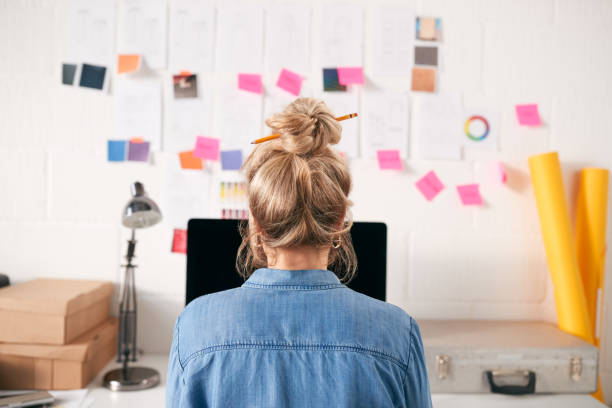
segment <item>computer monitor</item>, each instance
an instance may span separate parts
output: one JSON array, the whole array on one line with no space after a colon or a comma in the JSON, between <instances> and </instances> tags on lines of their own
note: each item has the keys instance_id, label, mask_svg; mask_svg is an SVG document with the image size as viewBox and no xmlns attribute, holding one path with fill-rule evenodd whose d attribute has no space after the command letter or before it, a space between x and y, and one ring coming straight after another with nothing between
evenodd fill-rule
<instances>
[{"instance_id":1,"label":"computer monitor","mask_svg":"<svg viewBox=\"0 0 612 408\"><path fill-rule=\"evenodd\" d=\"M186 304L200 296L241 286L244 282L243 278L236 272L235 264L236 256L241 240L239 229L240 220L202 219L191 219L188 224L187 241L187 255ZM351 234L358 264L355 278L347 286L370 297L386 301L386 263L387 229L386 224L371 222L355 222L352 227Z\"/></svg>"}]
</instances>

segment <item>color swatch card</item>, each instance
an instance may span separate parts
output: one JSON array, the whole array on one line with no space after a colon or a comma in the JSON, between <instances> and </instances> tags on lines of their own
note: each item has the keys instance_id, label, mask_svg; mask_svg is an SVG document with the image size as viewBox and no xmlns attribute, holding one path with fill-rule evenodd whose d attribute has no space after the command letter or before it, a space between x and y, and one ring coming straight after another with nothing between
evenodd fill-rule
<instances>
[{"instance_id":1,"label":"color swatch card","mask_svg":"<svg viewBox=\"0 0 612 408\"><path fill-rule=\"evenodd\" d=\"M412 69L412 82L411 89L412 91L431 92L435 92L436 70L431 68L416 68L416 67Z\"/></svg>"},{"instance_id":2,"label":"color swatch card","mask_svg":"<svg viewBox=\"0 0 612 408\"><path fill-rule=\"evenodd\" d=\"M193 155L193 151L185 151L179 153L179 158L180 164L182 169L203 169L203 163L202 159Z\"/></svg>"},{"instance_id":3,"label":"color swatch card","mask_svg":"<svg viewBox=\"0 0 612 408\"><path fill-rule=\"evenodd\" d=\"M427 17L417 17L416 22L416 37L418 40L429 41L441 41L441 21L439 18Z\"/></svg>"},{"instance_id":4,"label":"color swatch card","mask_svg":"<svg viewBox=\"0 0 612 408\"><path fill-rule=\"evenodd\" d=\"M415 65L419 65L438 66L438 47L432 46L416 46L414 53L414 61Z\"/></svg>"},{"instance_id":5,"label":"color swatch card","mask_svg":"<svg viewBox=\"0 0 612 408\"><path fill-rule=\"evenodd\" d=\"M290 71L286 69L282 69L277 82L276 86L288 92L296 97L300 95L303 80L302 76L296 73Z\"/></svg>"},{"instance_id":6,"label":"color swatch card","mask_svg":"<svg viewBox=\"0 0 612 408\"><path fill-rule=\"evenodd\" d=\"M324 91L346 91L346 85L341 85L339 81L338 70L337 68L323 68L323 87Z\"/></svg>"},{"instance_id":7,"label":"color swatch card","mask_svg":"<svg viewBox=\"0 0 612 408\"><path fill-rule=\"evenodd\" d=\"M181 229L174 229L173 234L172 249L170 250L174 253L178 253L187 254L187 230Z\"/></svg>"},{"instance_id":8,"label":"color swatch card","mask_svg":"<svg viewBox=\"0 0 612 408\"><path fill-rule=\"evenodd\" d=\"M468 184L466 185L461 185L457 186L457 190L463 205L474 205L478 206L483 205L483 201L479 191L479 184Z\"/></svg>"},{"instance_id":9,"label":"color swatch card","mask_svg":"<svg viewBox=\"0 0 612 408\"><path fill-rule=\"evenodd\" d=\"M262 79L260 74L251 74L240 73L238 76L238 87L239 89L257 94L263 94L263 88Z\"/></svg>"},{"instance_id":10,"label":"color swatch card","mask_svg":"<svg viewBox=\"0 0 612 408\"><path fill-rule=\"evenodd\" d=\"M415 183L416 186L426 199L429 201L433 200L444 188L444 186L437 176L434 171L430 171Z\"/></svg>"},{"instance_id":11,"label":"color swatch card","mask_svg":"<svg viewBox=\"0 0 612 408\"><path fill-rule=\"evenodd\" d=\"M523 105L516 105L515 109L518 121L520 125L525 126L539 126L542 124L537 104L525 104Z\"/></svg>"},{"instance_id":12,"label":"color swatch card","mask_svg":"<svg viewBox=\"0 0 612 408\"><path fill-rule=\"evenodd\" d=\"M82 64L80 81L78 86L101 90L103 90L105 85L106 80L106 67L87 64Z\"/></svg>"},{"instance_id":13,"label":"color swatch card","mask_svg":"<svg viewBox=\"0 0 612 408\"><path fill-rule=\"evenodd\" d=\"M108 158L108 162L121 162L126 160L127 142L123 140L110 140L107 142Z\"/></svg>"},{"instance_id":14,"label":"color swatch card","mask_svg":"<svg viewBox=\"0 0 612 408\"><path fill-rule=\"evenodd\" d=\"M77 65L73 64L63 63L62 66L62 84L67 85L74 85L75 76L76 76Z\"/></svg>"},{"instance_id":15,"label":"color swatch card","mask_svg":"<svg viewBox=\"0 0 612 408\"><path fill-rule=\"evenodd\" d=\"M340 85L361 85L365 84L365 81L362 67L340 67L337 69L338 75L338 81Z\"/></svg>"},{"instance_id":16,"label":"color swatch card","mask_svg":"<svg viewBox=\"0 0 612 408\"><path fill-rule=\"evenodd\" d=\"M149 160L150 142L129 142L128 151L128 161L138 161L145 162Z\"/></svg>"},{"instance_id":17,"label":"color swatch card","mask_svg":"<svg viewBox=\"0 0 612 408\"><path fill-rule=\"evenodd\" d=\"M193 156L203 159L212 160L219 160L219 154L220 140L218 139L202 136L197 136L195 148L193 152Z\"/></svg>"},{"instance_id":18,"label":"color swatch card","mask_svg":"<svg viewBox=\"0 0 612 408\"><path fill-rule=\"evenodd\" d=\"M377 150L377 158L380 170L403 170L403 163L400 154L399 150Z\"/></svg>"},{"instance_id":19,"label":"color swatch card","mask_svg":"<svg viewBox=\"0 0 612 408\"><path fill-rule=\"evenodd\" d=\"M117 72L118 74L134 72L138 71L140 67L140 63L141 59L139 54L119 54L117 58Z\"/></svg>"},{"instance_id":20,"label":"color swatch card","mask_svg":"<svg viewBox=\"0 0 612 408\"><path fill-rule=\"evenodd\" d=\"M230 150L228 151L221 151L221 164L223 170L239 170L242 165L242 150Z\"/></svg>"}]
</instances>

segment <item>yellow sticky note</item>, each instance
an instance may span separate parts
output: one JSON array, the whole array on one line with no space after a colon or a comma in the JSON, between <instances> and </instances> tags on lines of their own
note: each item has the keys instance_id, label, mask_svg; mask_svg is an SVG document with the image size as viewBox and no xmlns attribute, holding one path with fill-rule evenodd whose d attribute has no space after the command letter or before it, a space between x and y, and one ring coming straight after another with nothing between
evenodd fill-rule
<instances>
[{"instance_id":1,"label":"yellow sticky note","mask_svg":"<svg viewBox=\"0 0 612 408\"><path fill-rule=\"evenodd\" d=\"M133 72L138 70L140 65L140 55L126 54L118 54L118 69L117 73L124 73Z\"/></svg>"}]
</instances>

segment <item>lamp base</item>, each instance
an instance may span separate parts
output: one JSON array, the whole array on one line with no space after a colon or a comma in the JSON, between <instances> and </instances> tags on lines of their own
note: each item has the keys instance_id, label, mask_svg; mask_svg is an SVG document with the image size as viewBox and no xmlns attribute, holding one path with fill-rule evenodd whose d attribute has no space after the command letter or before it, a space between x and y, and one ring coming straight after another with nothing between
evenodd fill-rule
<instances>
[{"instance_id":1,"label":"lamp base","mask_svg":"<svg viewBox=\"0 0 612 408\"><path fill-rule=\"evenodd\" d=\"M152 368L142 367L127 367L126 369L120 368L112 370L105 374L103 381L104 386L113 391L132 391L145 389L154 387L160 383L160 376L158 372Z\"/></svg>"}]
</instances>

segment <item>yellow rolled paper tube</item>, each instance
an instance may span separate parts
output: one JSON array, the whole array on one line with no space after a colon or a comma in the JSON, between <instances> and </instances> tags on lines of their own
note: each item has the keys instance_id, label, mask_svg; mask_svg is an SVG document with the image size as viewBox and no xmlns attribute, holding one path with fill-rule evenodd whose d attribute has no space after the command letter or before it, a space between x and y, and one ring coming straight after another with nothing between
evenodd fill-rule
<instances>
[{"instance_id":1,"label":"yellow rolled paper tube","mask_svg":"<svg viewBox=\"0 0 612 408\"><path fill-rule=\"evenodd\" d=\"M529 157L529 165L539 216L548 265L554 286L555 300L559 327L563 330L579 337L593 344L592 324L589 318L584 290L577 262L571 224L564 189L560 165L557 152L553 152Z\"/></svg>"},{"instance_id":2,"label":"yellow rolled paper tube","mask_svg":"<svg viewBox=\"0 0 612 408\"><path fill-rule=\"evenodd\" d=\"M576 254L584 288L588 312L592 326L595 343L599 347L599 337L597 331L598 319L598 298L602 297L604 274L604 268L606 245L607 206L609 175L609 170L598 168L584 168L580 174L580 182L577 201L575 230Z\"/></svg>"}]
</instances>

